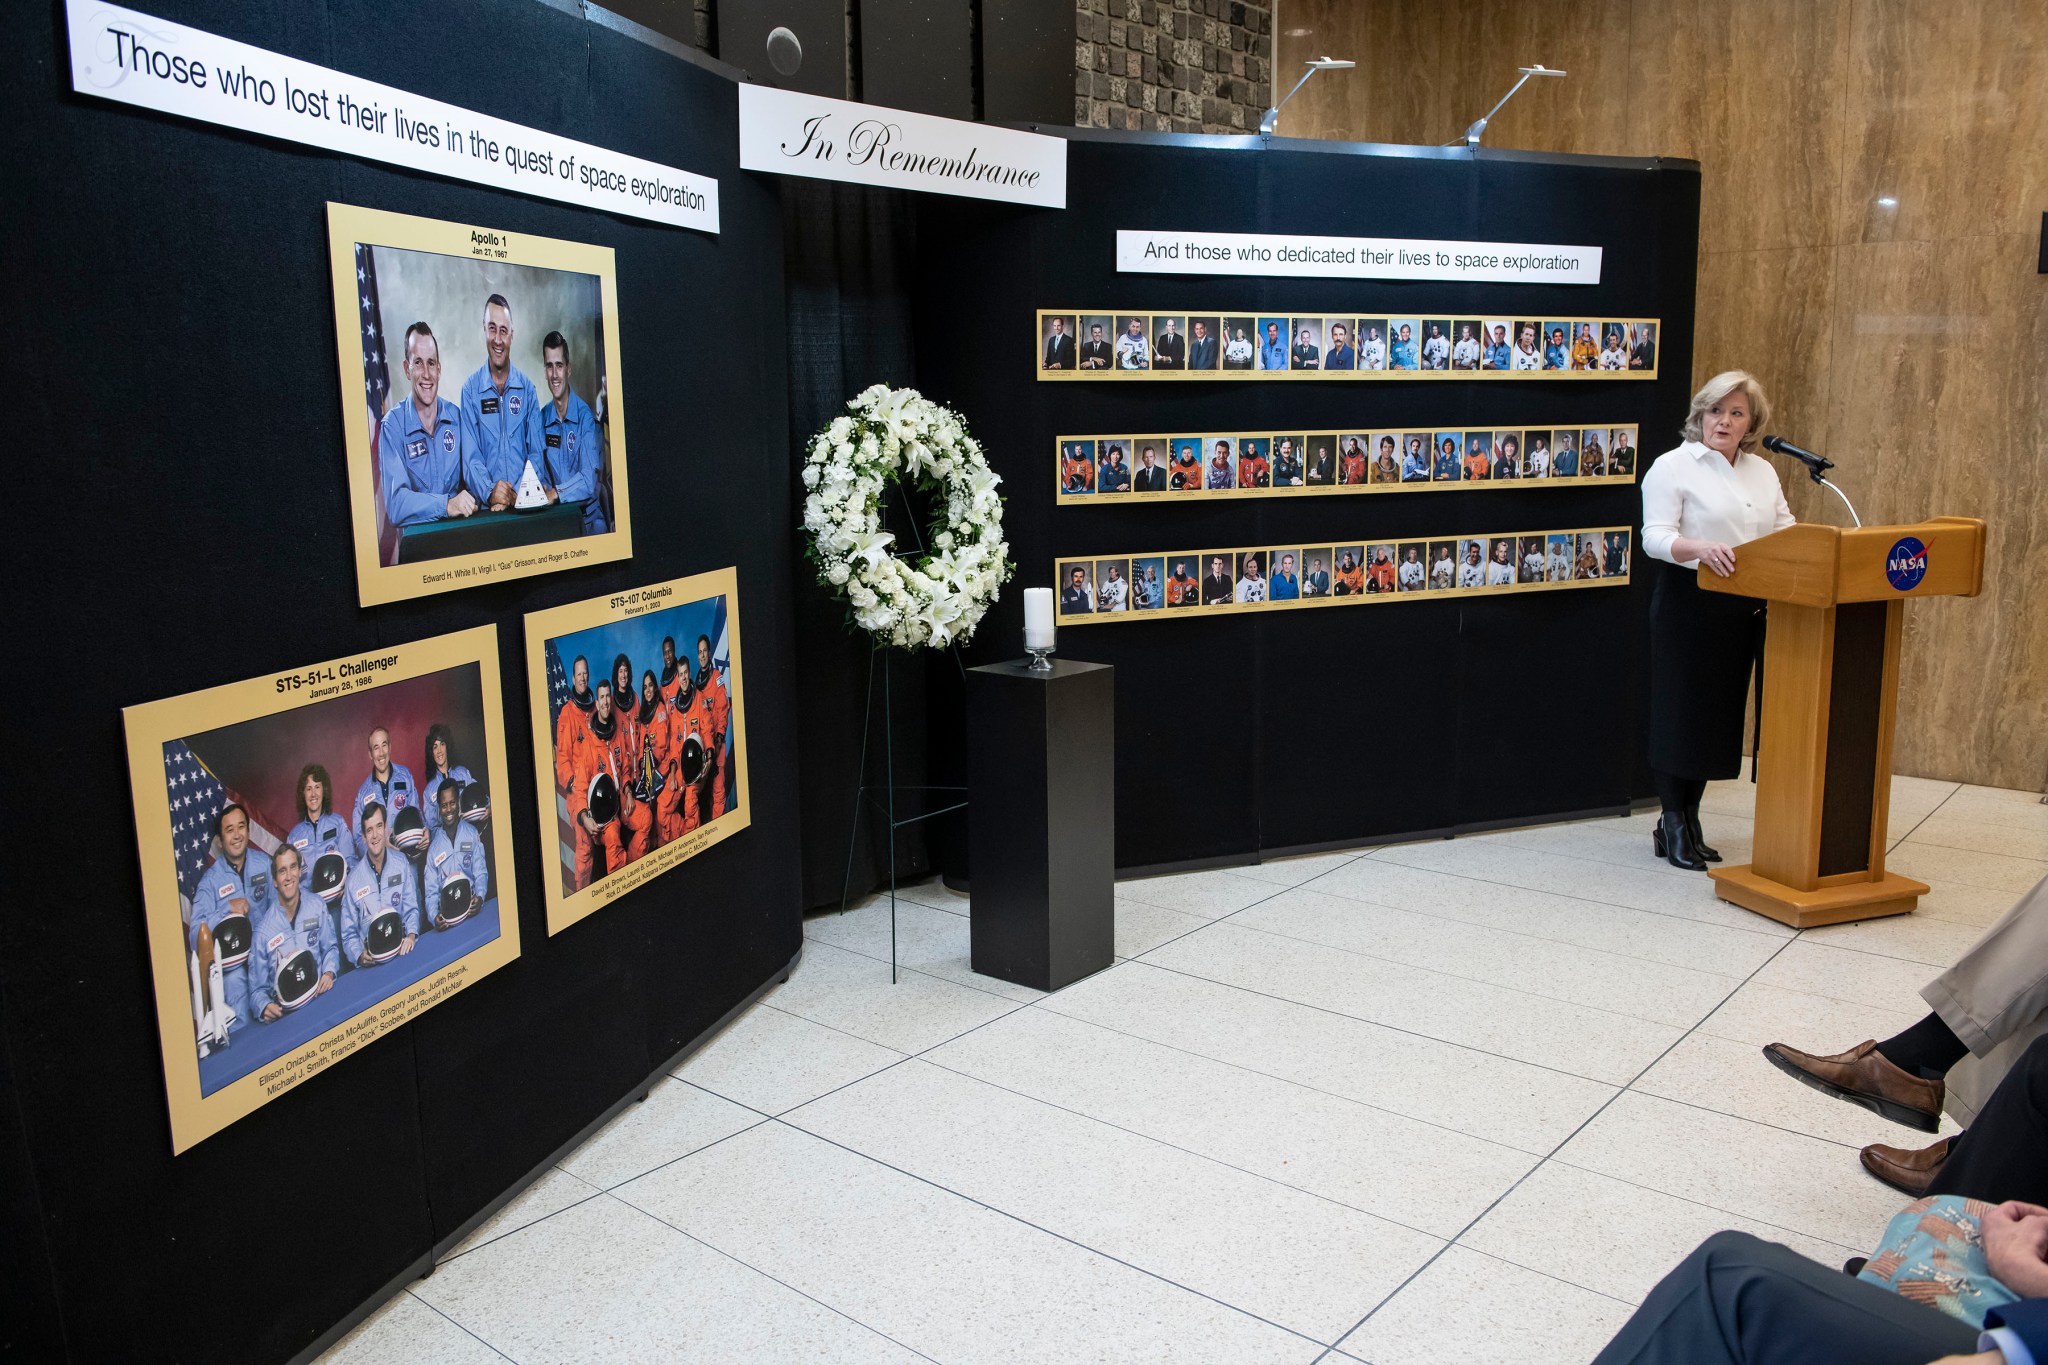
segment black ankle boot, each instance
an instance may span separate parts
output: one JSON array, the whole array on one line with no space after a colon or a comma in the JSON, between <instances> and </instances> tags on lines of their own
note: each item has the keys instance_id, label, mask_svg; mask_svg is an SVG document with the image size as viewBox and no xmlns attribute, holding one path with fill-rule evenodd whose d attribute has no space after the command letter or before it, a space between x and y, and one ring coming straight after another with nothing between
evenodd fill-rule
<instances>
[{"instance_id":1,"label":"black ankle boot","mask_svg":"<svg viewBox=\"0 0 2048 1365\"><path fill-rule=\"evenodd\" d=\"M1708 864L1697 855L1683 812L1663 810L1653 840L1653 845L1658 853L1674 866L1684 870L1705 871Z\"/></svg>"},{"instance_id":2,"label":"black ankle boot","mask_svg":"<svg viewBox=\"0 0 2048 1365\"><path fill-rule=\"evenodd\" d=\"M1705 844L1698 812L1696 808L1685 811L1684 822L1696 853L1709 863L1722 861L1722 855L1715 849Z\"/></svg>"}]
</instances>

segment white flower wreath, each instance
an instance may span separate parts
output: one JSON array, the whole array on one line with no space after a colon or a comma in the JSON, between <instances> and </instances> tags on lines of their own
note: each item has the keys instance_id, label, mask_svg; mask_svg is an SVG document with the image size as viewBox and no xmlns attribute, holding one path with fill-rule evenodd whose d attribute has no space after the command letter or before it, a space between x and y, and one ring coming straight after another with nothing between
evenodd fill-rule
<instances>
[{"instance_id":1,"label":"white flower wreath","mask_svg":"<svg viewBox=\"0 0 2048 1365\"><path fill-rule=\"evenodd\" d=\"M818 564L820 580L848 600L855 624L886 644L906 648L943 646L968 640L1014 569L1003 534L1000 481L959 415L911 390L877 384L847 402L849 415L838 416L812 439L802 473L807 554ZM926 554L912 562L891 553L894 534L882 529L880 510L885 487L901 476L935 493Z\"/></svg>"}]
</instances>

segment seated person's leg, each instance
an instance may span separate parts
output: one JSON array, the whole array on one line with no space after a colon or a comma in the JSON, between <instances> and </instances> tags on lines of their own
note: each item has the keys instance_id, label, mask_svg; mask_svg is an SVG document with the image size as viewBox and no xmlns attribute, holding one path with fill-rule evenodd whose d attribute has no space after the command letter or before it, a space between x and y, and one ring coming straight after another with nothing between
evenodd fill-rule
<instances>
[{"instance_id":1,"label":"seated person's leg","mask_svg":"<svg viewBox=\"0 0 2048 1365\"><path fill-rule=\"evenodd\" d=\"M1928 1187L1931 1194L1959 1194L1993 1203L2015 1200L2048 1206L2048 1037L2041 1037L2029 1046L1989 1099L1971 1127L1952 1144L1949 1156Z\"/></svg>"}]
</instances>

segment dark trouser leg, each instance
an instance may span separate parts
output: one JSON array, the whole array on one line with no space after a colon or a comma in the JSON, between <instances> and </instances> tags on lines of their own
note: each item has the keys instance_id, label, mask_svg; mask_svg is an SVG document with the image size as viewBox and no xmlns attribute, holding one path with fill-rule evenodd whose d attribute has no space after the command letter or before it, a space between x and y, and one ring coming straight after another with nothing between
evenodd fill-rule
<instances>
[{"instance_id":1,"label":"dark trouser leg","mask_svg":"<svg viewBox=\"0 0 2048 1365\"><path fill-rule=\"evenodd\" d=\"M2048 1205L2048 1035L2032 1043L1998 1086L1968 1130L1953 1145L1949 1157L1927 1190L1929 1194L1958 1194L1994 1203L2014 1200Z\"/></svg>"},{"instance_id":2,"label":"dark trouser leg","mask_svg":"<svg viewBox=\"0 0 2048 1365\"><path fill-rule=\"evenodd\" d=\"M1652 775L1661 810L1683 814L1689 807L1693 785L1692 780L1676 776L1653 768Z\"/></svg>"},{"instance_id":3,"label":"dark trouser leg","mask_svg":"<svg viewBox=\"0 0 2048 1365\"><path fill-rule=\"evenodd\" d=\"M1977 1333L1961 1321L1810 1260L1782 1246L1741 1233L1721 1232L1707 1239L1658 1284L1593 1365L1925 1365L1943 1355L1974 1352Z\"/></svg>"}]
</instances>

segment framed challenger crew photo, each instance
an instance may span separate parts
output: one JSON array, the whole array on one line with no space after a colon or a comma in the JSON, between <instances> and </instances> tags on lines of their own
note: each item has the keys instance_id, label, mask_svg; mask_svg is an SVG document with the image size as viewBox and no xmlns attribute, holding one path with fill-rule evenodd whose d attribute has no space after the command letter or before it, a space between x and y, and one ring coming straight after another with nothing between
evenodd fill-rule
<instances>
[{"instance_id":1,"label":"framed challenger crew photo","mask_svg":"<svg viewBox=\"0 0 2048 1365\"><path fill-rule=\"evenodd\" d=\"M548 922L551 935L750 824L736 570L729 568L527 614L526 618L529 677Z\"/></svg>"},{"instance_id":2,"label":"framed challenger crew photo","mask_svg":"<svg viewBox=\"0 0 2048 1365\"><path fill-rule=\"evenodd\" d=\"M508 831L491 800L505 773L505 743L495 627L486 626L128 708L124 711L150 951L174 1151L183 1151L513 959L519 950Z\"/></svg>"},{"instance_id":3,"label":"framed challenger crew photo","mask_svg":"<svg viewBox=\"0 0 2048 1365\"><path fill-rule=\"evenodd\" d=\"M344 425L360 602L369 605L630 557L631 534L614 254L610 248L330 203L328 216Z\"/></svg>"}]
</instances>

